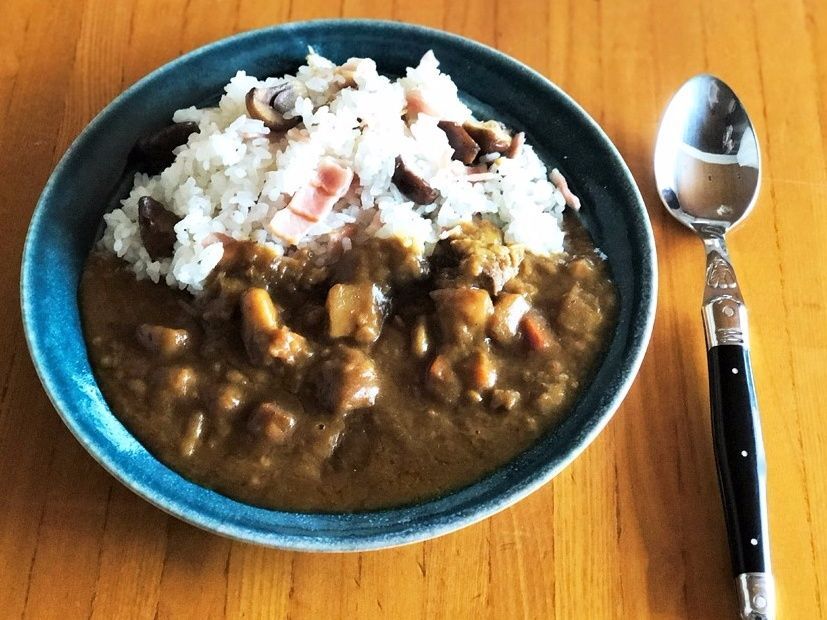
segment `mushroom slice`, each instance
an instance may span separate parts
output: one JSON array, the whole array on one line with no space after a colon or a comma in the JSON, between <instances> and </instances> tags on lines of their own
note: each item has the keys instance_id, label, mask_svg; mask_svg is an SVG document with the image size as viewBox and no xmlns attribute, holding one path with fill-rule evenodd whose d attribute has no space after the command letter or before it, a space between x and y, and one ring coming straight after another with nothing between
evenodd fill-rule
<instances>
[{"instance_id":1,"label":"mushroom slice","mask_svg":"<svg viewBox=\"0 0 827 620\"><path fill-rule=\"evenodd\" d=\"M396 157L395 169L392 180L399 190L409 199L418 204L431 204L439 197L439 193L424 180L407 167L400 156Z\"/></svg>"},{"instance_id":2,"label":"mushroom slice","mask_svg":"<svg viewBox=\"0 0 827 620\"><path fill-rule=\"evenodd\" d=\"M138 221L141 240L151 259L155 261L172 256L176 239L174 227L181 219L167 209L161 203L149 196L143 196L138 201Z\"/></svg>"},{"instance_id":3,"label":"mushroom slice","mask_svg":"<svg viewBox=\"0 0 827 620\"><path fill-rule=\"evenodd\" d=\"M298 93L291 83L285 82L269 88L252 88L247 94L245 99L246 107L250 116L255 119L260 120L270 129L274 131L285 131L297 125L301 120L299 116L287 119L284 115L293 109L298 98Z\"/></svg>"},{"instance_id":4,"label":"mushroom slice","mask_svg":"<svg viewBox=\"0 0 827 620\"><path fill-rule=\"evenodd\" d=\"M504 125L496 121L491 120L484 122L469 121L463 124L464 129L479 146L482 154L499 153L503 153L507 152L513 139L506 129Z\"/></svg>"},{"instance_id":5,"label":"mushroom slice","mask_svg":"<svg viewBox=\"0 0 827 620\"><path fill-rule=\"evenodd\" d=\"M150 135L142 137L136 143L131 158L139 161L148 172L157 173L171 165L175 158L174 149L182 145L186 144L190 135L199 131L198 124L194 122L182 122L170 125Z\"/></svg>"},{"instance_id":6,"label":"mushroom slice","mask_svg":"<svg viewBox=\"0 0 827 620\"><path fill-rule=\"evenodd\" d=\"M449 144L454 151L452 159L461 161L465 164L469 164L473 162L481 149L468 132L460 124L450 121L443 120L438 122L438 127L446 134Z\"/></svg>"}]
</instances>

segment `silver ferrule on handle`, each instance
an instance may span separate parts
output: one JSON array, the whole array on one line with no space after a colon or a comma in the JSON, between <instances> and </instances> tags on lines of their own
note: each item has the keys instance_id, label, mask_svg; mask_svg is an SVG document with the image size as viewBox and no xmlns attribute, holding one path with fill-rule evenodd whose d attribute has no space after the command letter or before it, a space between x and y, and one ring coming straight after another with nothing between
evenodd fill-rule
<instances>
[{"instance_id":1,"label":"silver ferrule on handle","mask_svg":"<svg viewBox=\"0 0 827 620\"><path fill-rule=\"evenodd\" d=\"M736 587L738 595L740 616L742 620L775 620L776 616L775 612L776 606L774 581L772 575L767 573L746 573L736 576Z\"/></svg>"},{"instance_id":2,"label":"silver ferrule on handle","mask_svg":"<svg viewBox=\"0 0 827 620\"><path fill-rule=\"evenodd\" d=\"M702 310L707 349L720 345L739 345L749 348L749 335L747 311L726 246L723 235L704 230L703 239L706 255L706 278Z\"/></svg>"}]
</instances>

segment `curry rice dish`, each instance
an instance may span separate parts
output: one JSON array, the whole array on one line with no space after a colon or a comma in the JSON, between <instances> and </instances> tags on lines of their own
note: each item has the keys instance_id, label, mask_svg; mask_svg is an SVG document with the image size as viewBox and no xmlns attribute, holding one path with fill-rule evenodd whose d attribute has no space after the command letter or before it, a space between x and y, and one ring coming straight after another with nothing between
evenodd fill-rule
<instances>
[{"instance_id":1,"label":"curry rice dish","mask_svg":"<svg viewBox=\"0 0 827 620\"><path fill-rule=\"evenodd\" d=\"M339 66L311 52L295 75L258 80L239 71L215 108L178 110L171 125L139 141L130 157L138 171L131 194L105 218L105 232L87 260L80 288L81 307L90 360L103 393L115 413L151 452L185 477L242 501L277 509L334 511L382 508L422 501L471 483L521 453L566 414L591 376L615 324L616 296L606 261L576 217L580 205L557 170L548 171L523 136L495 121L475 119L431 53L399 80L381 76L371 59L351 59Z\"/></svg>"}]
</instances>

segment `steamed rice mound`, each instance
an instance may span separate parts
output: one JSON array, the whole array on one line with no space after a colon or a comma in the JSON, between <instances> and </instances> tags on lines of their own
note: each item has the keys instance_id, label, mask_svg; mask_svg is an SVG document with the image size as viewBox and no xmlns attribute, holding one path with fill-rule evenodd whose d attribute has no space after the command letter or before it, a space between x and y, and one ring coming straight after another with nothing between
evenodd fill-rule
<instances>
[{"instance_id":1,"label":"steamed rice mound","mask_svg":"<svg viewBox=\"0 0 827 620\"><path fill-rule=\"evenodd\" d=\"M513 160L496 154L483 158L488 172L469 176L467 166L454 159L445 133L436 126L441 119L461 123L474 119L470 110L461 102L452 79L438 70L438 61L430 51L400 79L393 80L378 73L373 59L353 57L340 67L312 51L295 75L260 80L241 71L227 84L217 107L198 109L191 107L174 112L174 122L196 121L199 131L190 135L187 143L177 148L174 162L158 175L136 174L133 187L121 207L104 216L106 226L101 244L128 262L138 277L197 292L224 253L220 235L267 244L281 254L293 247L267 228L277 212L285 208L293 196L312 181L321 161L332 161L354 173L354 185L335 205L332 211L311 227L297 244L316 250L321 261L333 242L345 250L367 236L396 237L415 251L428 255L442 235L479 214L503 228L506 243L523 245L530 252L546 255L562 251L563 235L560 225L566 199L549 179L549 172L528 143ZM252 87L272 87L286 80L298 85L302 93L288 117L301 117L301 122L283 134L272 134L263 122L249 117L244 97ZM176 241L172 258L153 261L142 243L138 221L138 199L149 195L182 219L175 226ZM418 205L406 198L392 182L396 157L400 157L440 194L432 204ZM438 115L418 114L413 122L405 122L409 94L421 96Z\"/></svg>"}]
</instances>

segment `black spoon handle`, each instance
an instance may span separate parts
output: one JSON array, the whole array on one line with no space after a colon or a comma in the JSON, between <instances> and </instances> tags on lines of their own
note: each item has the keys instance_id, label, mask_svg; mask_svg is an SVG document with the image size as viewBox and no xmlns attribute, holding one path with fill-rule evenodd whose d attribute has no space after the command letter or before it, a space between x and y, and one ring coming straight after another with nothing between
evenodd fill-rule
<instances>
[{"instance_id":1,"label":"black spoon handle","mask_svg":"<svg viewBox=\"0 0 827 620\"><path fill-rule=\"evenodd\" d=\"M749 334L746 307L722 237L713 235L704 239L707 252L707 278L704 296L703 315L707 340L713 440L720 490L722 498L733 570L739 601L740 615L743 620L771 620L775 618L775 592L770 561L766 491L766 462L749 352Z\"/></svg>"},{"instance_id":2,"label":"black spoon handle","mask_svg":"<svg viewBox=\"0 0 827 620\"><path fill-rule=\"evenodd\" d=\"M766 466L748 349L740 345L719 345L708 350L710 381L712 426L719 480L724 507L734 575L765 572L769 564L766 498Z\"/></svg>"},{"instance_id":3,"label":"black spoon handle","mask_svg":"<svg viewBox=\"0 0 827 620\"><path fill-rule=\"evenodd\" d=\"M770 605L772 601L766 492L766 465L749 352L743 345L717 345L708 350L713 437L719 482L725 515L732 566L742 605L742 617L756 620L771 617Z\"/></svg>"}]
</instances>

